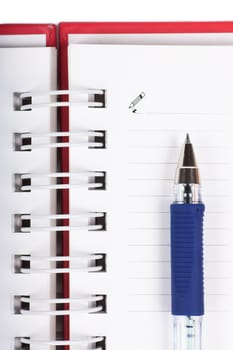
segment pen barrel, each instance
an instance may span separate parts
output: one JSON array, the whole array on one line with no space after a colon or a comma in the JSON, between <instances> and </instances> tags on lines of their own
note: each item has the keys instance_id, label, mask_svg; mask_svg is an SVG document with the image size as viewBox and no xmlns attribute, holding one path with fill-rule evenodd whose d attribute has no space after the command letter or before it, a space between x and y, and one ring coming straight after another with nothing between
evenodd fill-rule
<instances>
[{"instance_id":1,"label":"pen barrel","mask_svg":"<svg viewBox=\"0 0 233 350\"><path fill-rule=\"evenodd\" d=\"M179 204L175 203L170 206L171 214L171 278L172 300L172 315L196 316L200 316L204 314L204 303L203 268L203 219L205 206L201 203L193 204Z\"/></svg>"},{"instance_id":2,"label":"pen barrel","mask_svg":"<svg viewBox=\"0 0 233 350\"><path fill-rule=\"evenodd\" d=\"M173 326L174 330L173 335L173 350L202 350L202 316L173 316Z\"/></svg>"}]
</instances>

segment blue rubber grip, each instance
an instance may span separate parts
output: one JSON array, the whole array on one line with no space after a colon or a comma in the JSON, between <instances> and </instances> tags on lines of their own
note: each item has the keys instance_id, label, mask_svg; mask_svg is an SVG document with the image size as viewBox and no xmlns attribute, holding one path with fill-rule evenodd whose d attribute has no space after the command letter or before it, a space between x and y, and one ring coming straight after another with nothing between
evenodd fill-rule
<instances>
[{"instance_id":1,"label":"blue rubber grip","mask_svg":"<svg viewBox=\"0 0 233 350\"><path fill-rule=\"evenodd\" d=\"M198 316L204 314L203 265L203 225L204 205L200 203L201 204L172 204L170 210L171 208L171 277L172 299L172 314L175 315Z\"/></svg>"}]
</instances>

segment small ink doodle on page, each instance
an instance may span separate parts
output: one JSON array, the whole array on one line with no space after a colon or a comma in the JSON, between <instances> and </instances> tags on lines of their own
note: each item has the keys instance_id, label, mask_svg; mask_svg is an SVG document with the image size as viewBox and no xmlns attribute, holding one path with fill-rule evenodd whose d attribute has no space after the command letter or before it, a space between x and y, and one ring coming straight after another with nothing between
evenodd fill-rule
<instances>
[{"instance_id":1,"label":"small ink doodle on page","mask_svg":"<svg viewBox=\"0 0 233 350\"><path fill-rule=\"evenodd\" d=\"M135 107L145 96L145 92L141 92L131 103L130 102L129 109L131 109L132 113L136 113L137 109Z\"/></svg>"}]
</instances>

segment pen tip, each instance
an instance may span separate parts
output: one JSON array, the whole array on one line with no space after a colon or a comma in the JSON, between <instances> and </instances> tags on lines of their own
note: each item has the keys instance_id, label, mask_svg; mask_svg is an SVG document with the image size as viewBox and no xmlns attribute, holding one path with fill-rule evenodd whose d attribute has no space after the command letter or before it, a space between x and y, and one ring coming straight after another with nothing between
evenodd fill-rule
<instances>
[{"instance_id":1,"label":"pen tip","mask_svg":"<svg viewBox=\"0 0 233 350\"><path fill-rule=\"evenodd\" d=\"M188 132L186 135L185 144L191 144L190 138Z\"/></svg>"},{"instance_id":2,"label":"pen tip","mask_svg":"<svg viewBox=\"0 0 233 350\"><path fill-rule=\"evenodd\" d=\"M176 175L175 182L177 184L199 184L200 182L198 168L196 163L195 156L192 143L191 144L190 138L188 132L186 135L185 142L182 147L179 160L178 162Z\"/></svg>"}]
</instances>

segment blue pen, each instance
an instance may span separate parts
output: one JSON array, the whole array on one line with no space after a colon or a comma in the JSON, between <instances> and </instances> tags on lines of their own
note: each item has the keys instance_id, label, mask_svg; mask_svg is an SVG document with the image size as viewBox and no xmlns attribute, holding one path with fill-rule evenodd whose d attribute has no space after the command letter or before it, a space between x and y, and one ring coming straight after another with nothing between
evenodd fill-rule
<instances>
[{"instance_id":1,"label":"blue pen","mask_svg":"<svg viewBox=\"0 0 233 350\"><path fill-rule=\"evenodd\" d=\"M199 173L192 145L188 134L187 134L177 167L175 182L175 200L170 209L171 211L171 271L172 313L174 321L173 327L174 331L174 350L200 350L202 341L201 338L202 316L204 315L204 298L203 275L203 225L204 205L201 200L200 191L200 182Z\"/></svg>"}]
</instances>

